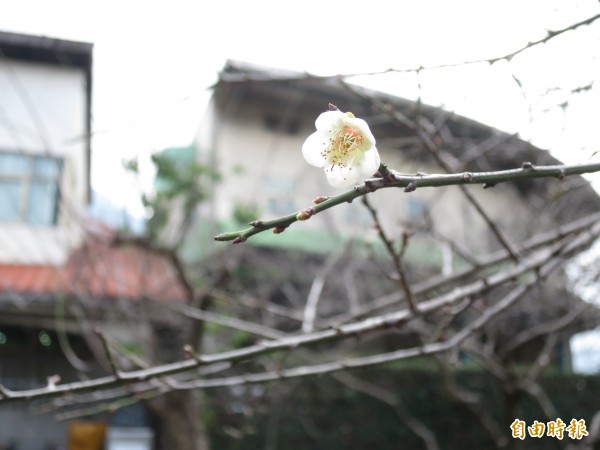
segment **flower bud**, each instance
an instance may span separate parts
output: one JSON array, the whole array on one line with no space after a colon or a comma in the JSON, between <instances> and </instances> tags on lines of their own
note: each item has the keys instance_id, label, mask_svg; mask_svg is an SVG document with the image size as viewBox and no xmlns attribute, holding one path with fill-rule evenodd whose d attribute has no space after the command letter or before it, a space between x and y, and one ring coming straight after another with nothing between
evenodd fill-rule
<instances>
[{"instance_id":1,"label":"flower bud","mask_svg":"<svg viewBox=\"0 0 600 450\"><path fill-rule=\"evenodd\" d=\"M300 211L296 216L296 219L299 221L304 221L309 219L314 213L315 212L310 209Z\"/></svg>"},{"instance_id":2,"label":"flower bud","mask_svg":"<svg viewBox=\"0 0 600 450\"><path fill-rule=\"evenodd\" d=\"M272 232L275 234L279 234L284 232L286 228L285 226L278 226L274 228L273 228Z\"/></svg>"}]
</instances>

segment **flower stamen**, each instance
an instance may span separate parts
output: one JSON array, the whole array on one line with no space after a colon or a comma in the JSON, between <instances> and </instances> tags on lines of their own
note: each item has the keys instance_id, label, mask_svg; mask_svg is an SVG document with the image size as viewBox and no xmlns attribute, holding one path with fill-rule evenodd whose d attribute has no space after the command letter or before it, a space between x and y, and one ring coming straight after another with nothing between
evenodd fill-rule
<instances>
[{"instance_id":1,"label":"flower stamen","mask_svg":"<svg viewBox=\"0 0 600 450\"><path fill-rule=\"evenodd\" d=\"M348 187L375 173L380 163L379 155L375 146L375 140L364 120L356 118L352 113L344 113L338 110L330 110L321 114L315 123L317 131L308 137L302 148L303 156L309 164L324 169L329 183L335 187Z\"/></svg>"},{"instance_id":2,"label":"flower stamen","mask_svg":"<svg viewBox=\"0 0 600 450\"><path fill-rule=\"evenodd\" d=\"M346 126L341 129L336 130L330 140L330 145L323 151L322 155L331 166L330 170L334 169L335 165L342 167L347 167L361 147L363 139L362 134L357 130L349 126Z\"/></svg>"}]
</instances>

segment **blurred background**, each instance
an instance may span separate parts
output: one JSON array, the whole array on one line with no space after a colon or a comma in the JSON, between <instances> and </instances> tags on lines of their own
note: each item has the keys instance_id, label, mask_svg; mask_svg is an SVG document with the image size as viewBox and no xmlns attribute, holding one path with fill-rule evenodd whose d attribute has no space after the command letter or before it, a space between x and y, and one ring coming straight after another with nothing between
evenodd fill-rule
<instances>
[{"instance_id":1,"label":"blurred background","mask_svg":"<svg viewBox=\"0 0 600 450\"><path fill-rule=\"evenodd\" d=\"M402 173L482 172L536 165L597 163L600 146L597 112L600 108L600 7L597 1L257 1L3 1L0 17L0 401L0 449L48 449L369 448L598 448L600 437L598 247L600 199L596 174L505 183L495 187L455 186L404 193L388 188L319 214L304 223L250 237L242 246L213 241L218 233L244 229L255 219L272 219L306 208L315 196L340 194L300 156L303 142L315 129L314 121L330 102L368 121L384 163ZM236 351L338 330L329 341L266 355L256 351L239 363ZM562 441L551 435L538 439L522 425L561 419L576 432L586 420L590 436ZM158 378L143 372L169 363L193 361L200 354L216 354L223 362ZM114 383L86 393L85 380L118 376L118 370L142 372L130 384ZM247 375L290 378L263 384L250 384ZM338 371L351 362L358 370Z\"/></svg>"},{"instance_id":2,"label":"blurred background","mask_svg":"<svg viewBox=\"0 0 600 450\"><path fill-rule=\"evenodd\" d=\"M387 2L309 1L298 4L268 1L245 2L239 1L126 1L45 2L8 0L3 6L0 29L94 43L93 86L93 143L92 186L100 195L137 216L143 215L138 192L121 169L121 160L192 142L201 121L212 86L228 58L272 67L302 71L318 75L349 74L444 65L501 56L545 36L546 30L558 30L598 13L596 1L422 1ZM600 145L589 114L600 102L597 85L570 98L570 91L596 81L600 70L598 55L598 31L596 23L516 57L509 64L505 60L423 72L397 73L351 79L411 99L421 98L427 104L437 105L510 133L516 133L540 147L551 150L564 162L581 161ZM151 177L147 176L142 188L149 189Z\"/></svg>"}]
</instances>

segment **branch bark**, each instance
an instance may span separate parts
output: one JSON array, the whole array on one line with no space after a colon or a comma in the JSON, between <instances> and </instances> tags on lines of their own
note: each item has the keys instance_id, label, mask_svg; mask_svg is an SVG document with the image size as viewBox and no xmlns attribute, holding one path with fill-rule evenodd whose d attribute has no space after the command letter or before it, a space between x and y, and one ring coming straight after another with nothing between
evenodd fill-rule
<instances>
[{"instance_id":1,"label":"branch bark","mask_svg":"<svg viewBox=\"0 0 600 450\"><path fill-rule=\"evenodd\" d=\"M418 188L448 186L452 185L483 184L490 186L504 182L540 178L556 178L560 180L567 176L580 175L586 173L592 173L600 171L600 163L592 163L577 165L535 166L527 162L520 168L490 172L467 172L452 174L426 174L404 175L393 171L389 171L383 166L379 169L386 171L390 174L384 178L375 178L367 180L362 184L357 186L352 190L330 198L309 208L276 219L264 221L260 220L253 221L250 228L238 231L222 233L213 238L217 241L231 241L235 244L244 242L253 235L272 229L280 232L299 220L298 216L309 211L310 216L376 191L380 189L391 188L405 188L405 192L411 192Z\"/></svg>"}]
</instances>

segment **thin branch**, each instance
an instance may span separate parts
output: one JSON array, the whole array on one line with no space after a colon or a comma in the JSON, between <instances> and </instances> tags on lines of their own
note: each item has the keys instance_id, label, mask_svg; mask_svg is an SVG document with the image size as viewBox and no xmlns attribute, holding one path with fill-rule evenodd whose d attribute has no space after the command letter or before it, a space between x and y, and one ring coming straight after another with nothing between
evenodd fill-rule
<instances>
[{"instance_id":1,"label":"thin branch","mask_svg":"<svg viewBox=\"0 0 600 450\"><path fill-rule=\"evenodd\" d=\"M108 376L96 379L59 385L50 389L46 387L15 392L0 386L1 401L59 396L68 393L107 388L126 382L134 383L168 375L190 371L204 365L225 362L235 362L282 350L290 351L303 346L360 335L365 333L390 327L395 327L414 316L408 309L370 318L363 321L348 324L332 329L270 341L264 341L254 345L221 353L200 356L196 359L180 361L147 369L120 373L120 377ZM502 310L509 306L525 291L528 285L523 285L504 299L487 310L477 319L447 341L388 353L310 366L265 373L216 379L210 379L193 382L187 387L214 387L275 380L283 378L322 374L354 367L375 365L428 353L437 353L451 349L458 345L474 331L478 330ZM587 244L600 233L600 224L565 244L561 244L550 249L545 249L525 259L519 264L501 273L484 278L444 295L420 304L420 312L424 314L455 303L466 297L486 291L491 288L513 280L525 273L535 269L542 278L549 270L553 269L571 253ZM559 254L555 252L564 247L566 251Z\"/></svg>"},{"instance_id":2,"label":"thin branch","mask_svg":"<svg viewBox=\"0 0 600 450\"><path fill-rule=\"evenodd\" d=\"M318 304L321 296L322 290L325 284L325 280L331 270L332 270L343 255L343 253L332 253L327 259L315 277L311 285L305 306L302 324L302 333L308 333L314 331L314 326Z\"/></svg>"},{"instance_id":3,"label":"thin branch","mask_svg":"<svg viewBox=\"0 0 600 450\"><path fill-rule=\"evenodd\" d=\"M527 376L527 380L532 383L536 382L536 381L541 374L544 368L550 363L551 359L551 354L555 347L558 341L559 337L557 333L551 333L547 335L543 346L531 367Z\"/></svg>"},{"instance_id":4,"label":"thin branch","mask_svg":"<svg viewBox=\"0 0 600 450\"><path fill-rule=\"evenodd\" d=\"M490 321L517 301L537 283L538 279L533 279L509 292L503 299L488 309L475 320L466 326L459 332L447 340L381 354L352 358L314 365L297 367L289 369L213 379L197 380L180 386L185 389L196 389L240 385L273 381L332 373L350 369L374 366L423 355L439 353L454 349L464 341L473 333L481 329ZM561 254L550 258L539 270L540 277L544 277L560 266L565 256Z\"/></svg>"},{"instance_id":5,"label":"thin branch","mask_svg":"<svg viewBox=\"0 0 600 450\"><path fill-rule=\"evenodd\" d=\"M404 69L395 69L391 68L380 72L373 72L357 74L352 75L373 75L392 72L398 73L417 72L429 70L434 70L446 68L450 68L481 63L487 63L491 64L503 60L509 61L519 54L538 45L544 44L556 37L561 35L566 32L574 30L582 26L589 25L600 18L600 14L597 14L584 20L568 26L562 29L552 31L548 31L545 37L536 41L529 42L524 46L512 52L499 56L491 58L470 60L457 63L443 64L439 65Z\"/></svg>"},{"instance_id":6,"label":"thin branch","mask_svg":"<svg viewBox=\"0 0 600 450\"><path fill-rule=\"evenodd\" d=\"M502 358L506 356L512 351L529 341L543 335L549 334L565 328L584 312L592 308L592 305L584 303L581 306L571 311L566 315L561 317L557 320L543 323L531 328L524 330L509 340L499 351L499 356Z\"/></svg>"},{"instance_id":7,"label":"thin branch","mask_svg":"<svg viewBox=\"0 0 600 450\"><path fill-rule=\"evenodd\" d=\"M401 399L392 392L381 387L355 377L346 373L338 373L333 377L353 390L357 391L376 399L392 407L398 416L405 424L409 428L421 439L428 450L439 450L440 448L435 435L424 423L416 418L403 403Z\"/></svg>"},{"instance_id":8,"label":"thin branch","mask_svg":"<svg viewBox=\"0 0 600 450\"><path fill-rule=\"evenodd\" d=\"M113 412L119 409L136 404L140 402L150 400L160 396L167 392L169 389L164 388L162 389L157 389L139 394L128 393L127 397L121 398L110 403L106 403L98 405L94 405L87 407L57 414L55 418L59 421L71 420L96 415L107 412Z\"/></svg>"},{"instance_id":9,"label":"thin branch","mask_svg":"<svg viewBox=\"0 0 600 450\"><path fill-rule=\"evenodd\" d=\"M455 241L445 236L441 233L432 228L429 230L429 232L433 238L449 246L450 250L455 253L461 258L473 266L477 267L481 264L474 255L471 255L469 251L461 245Z\"/></svg>"},{"instance_id":10,"label":"thin branch","mask_svg":"<svg viewBox=\"0 0 600 450\"><path fill-rule=\"evenodd\" d=\"M481 204L474 196L463 184L458 187L462 190L461 191L470 204L473 206L480 216L486 223L491 231L498 241L507 251L510 256L514 261L518 261L518 256L512 245L506 236L501 232L496 223L483 208ZM449 173L453 172L450 166L441 156L439 150L434 142L424 133L420 131L419 135L423 143L440 166ZM493 186L495 183L490 183L485 186Z\"/></svg>"},{"instance_id":11,"label":"thin branch","mask_svg":"<svg viewBox=\"0 0 600 450\"><path fill-rule=\"evenodd\" d=\"M96 328L95 333L101 341L107 360L109 361L110 367L114 377L121 380L121 372L118 366L118 364L110 348L108 341L106 337L102 331Z\"/></svg>"},{"instance_id":12,"label":"thin branch","mask_svg":"<svg viewBox=\"0 0 600 450\"><path fill-rule=\"evenodd\" d=\"M437 355L436 360L440 366L444 379L444 385L446 392L470 411L483 428L488 434L498 449L506 448L509 442L507 437L500 429L496 422L491 415L488 409L483 407L476 394L466 389L458 384L453 376L453 372L449 370L448 364L443 359L443 355Z\"/></svg>"},{"instance_id":13,"label":"thin branch","mask_svg":"<svg viewBox=\"0 0 600 450\"><path fill-rule=\"evenodd\" d=\"M475 184L496 185L503 182L541 178L557 178L561 180L567 176L580 175L586 173L600 172L600 163L593 163L573 165L536 166L525 162L521 168L489 172L465 172L453 174L426 174L404 175L391 171L385 178L375 178L367 180L353 189L339 195L331 197L324 201L311 207L286 216L267 221L257 220L253 222L251 227L240 231L222 233L213 238L218 241L232 241L239 244L254 235L272 229L282 231L295 222L344 203L350 202L356 198L363 196L380 189L389 188L408 188L408 191L413 191L417 188Z\"/></svg>"},{"instance_id":14,"label":"thin branch","mask_svg":"<svg viewBox=\"0 0 600 450\"><path fill-rule=\"evenodd\" d=\"M413 292L417 295L424 295L447 284L459 281L498 264L508 261L510 257L505 250L500 250L490 255L476 267L464 269L449 276L443 276L437 275L413 285ZM551 244L571 234L582 232L600 220L600 213L595 213L563 225L551 231L538 234L525 241L519 248L520 252L525 254ZM396 292L375 299L355 314L346 314L332 318L328 323L337 324L346 322L373 312L394 305L403 299L403 295Z\"/></svg>"},{"instance_id":15,"label":"thin branch","mask_svg":"<svg viewBox=\"0 0 600 450\"><path fill-rule=\"evenodd\" d=\"M544 44L556 37L561 35L566 32L574 30L582 26L588 25L600 18L600 13L584 20L558 30L548 31L546 36L541 39L527 43L526 45L506 54L492 58L469 60L455 63L443 64L431 66L424 66L402 69L389 68L382 71L358 72L344 74L320 76L308 73L301 74L295 73L287 74L270 74L258 73L254 74L240 73L222 73L218 76L220 80L227 83L241 83L250 81L257 82L267 82L306 79L341 80L345 78L357 76L376 75L394 72L395 73L408 73L419 72L464 66L481 63L487 63L491 64L503 60L509 61L519 54L539 45ZM213 89L214 85L209 87Z\"/></svg>"},{"instance_id":16,"label":"thin branch","mask_svg":"<svg viewBox=\"0 0 600 450\"><path fill-rule=\"evenodd\" d=\"M230 317L181 304L167 304L160 302L162 305L179 312L189 318L218 325L264 338L271 339L276 339L284 337L286 333L272 328L243 320L234 317Z\"/></svg>"},{"instance_id":17,"label":"thin branch","mask_svg":"<svg viewBox=\"0 0 600 450\"><path fill-rule=\"evenodd\" d=\"M126 236L116 235L112 241L112 245L117 246L122 246L131 245L142 249L168 260L172 265L175 271L177 279L185 291L188 302L193 300L195 293L194 287L189 281L182 263L175 249L164 247L158 247L146 236Z\"/></svg>"},{"instance_id":18,"label":"thin branch","mask_svg":"<svg viewBox=\"0 0 600 450\"><path fill-rule=\"evenodd\" d=\"M90 393L74 393L71 395L55 398L39 406L33 408L34 413L42 414L69 407L74 405L91 404L101 402L104 407L103 411L114 411L126 405L121 406L120 399L134 395L139 396L158 390L163 393L173 389L173 386L182 381L182 376L186 377L183 381L191 379L190 377L205 376L221 372L232 367L231 363L222 363L206 367L201 368L196 372L178 375L178 379L170 379L168 383L164 383L164 379L151 379L151 381L136 383L134 392L128 386L124 387L120 386L113 388L101 390L96 390ZM89 413L87 409L80 409L77 417L84 417L87 415L97 414L98 411Z\"/></svg>"},{"instance_id":19,"label":"thin branch","mask_svg":"<svg viewBox=\"0 0 600 450\"><path fill-rule=\"evenodd\" d=\"M404 296L410 309L414 314L418 314L418 309L415 296L411 288L407 273L403 263L401 253L395 249L392 242L388 237L384 230L379 218L377 211L371 205L367 197L362 197L363 203L371 215L372 218L375 223L375 227L381 240L384 244L390 257L391 257L398 275L398 281L400 289L404 292ZM407 245L403 245L402 252L403 253Z\"/></svg>"},{"instance_id":20,"label":"thin branch","mask_svg":"<svg viewBox=\"0 0 600 450\"><path fill-rule=\"evenodd\" d=\"M390 118L399 124L406 125L412 130L439 165L448 173L455 171L443 156L448 157L448 155L442 155L439 151L440 149L438 143L429 137L440 132L441 126L429 123L425 117L417 116L416 120L410 119L390 105L379 99L372 94L341 81L342 85L351 92L360 97L368 101L382 112L387 114ZM508 252L514 261L518 261L518 256L507 239L470 191L469 192L462 183L458 186L466 198L476 210L487 224L491 231L498 241ZM486 186L493 186L497 183L492 182L484 184ZM429 133L424 131L423 124L427 125ZM417 184L411 186L410 192L416 189ZM524 163L530 165L530 163Z\"/></svg>"},{"instance_id":21,"label":"thin branch","mask_svg":"<svg viewBox=\"0 0 600 450\"><path fill-rule=\"evenodd\" d=\"M360 308L360 304L359 300L357 287L355 281L356 273L357 271L354 265L352 260L346 267L343 272L344 284L346 291L349 306L349 310L351 314L356 314Z\"/></svg>"}]
</instances>

